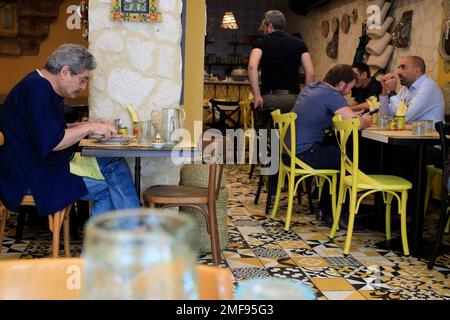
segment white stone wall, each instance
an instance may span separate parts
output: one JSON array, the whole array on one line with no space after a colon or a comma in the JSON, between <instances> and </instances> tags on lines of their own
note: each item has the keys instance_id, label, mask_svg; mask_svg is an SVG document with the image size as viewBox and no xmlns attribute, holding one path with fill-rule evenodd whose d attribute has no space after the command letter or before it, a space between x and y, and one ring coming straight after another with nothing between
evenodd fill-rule
<instances>
[{"instance_id":1,"label":"white stone wall","mask_svg":"<svg viewBox=\"0 0 450 320\"><path fill-rule=\"evenodd\" d=\"M335 0L310 11L306 16L297 15L291 12L287 15L288 31L301 33L310 51L316 72L316 79L321 80L332 66L338 63L352 64L354 56L361 34L361 23L366 11L368 4L374 1L362 0ZM423 57L427 65L427 75L436 81L438 73L437 68L439 57L438 49L440 29L442 22L442 0L396 0L393 5L392 14L396 19L400 19L403 12L409 10L413 10L412 30L410 37L410 47L402 49L396 47L387 70L395 70L398 56L417 55ZM327 39L331 38L331 31L326 39L321 34L321 24L324 19L330 22L333 17L337 17L340 21L344 13L350 14L355 7L358 11L358 22L350 24L350 31L346 34L339 30L339 46L338 57L334 59L329 58L326 54Z\"/></svg>"},{"instance_id":2,"label":"white stone wall","mask_svg":"<svg viewBox=\"0 0 450 320\"><path fill-rule=\"evenodd\" d=\"M182 33L181 15L182 7L182 0L165 0L159 2L159 10L162 14L162 23L114 22L110 20L111 0L90 0L89 5L89 49L96 58L98 65L91 77L89 92L90 115L92 118L121 119L124 125L131 129L131 120L128 112L124 106L130 102L136 106L141 120L149 120L152 110L161 107L178 107L180 98L182 83L181 71L182 61L180 44ZM170 159L142 159L142 190L153 184L177 184L179 180L179 166L175 166ZM134 160L129 158L129 163L134 173Z\"/></svg>"}]
</instances>

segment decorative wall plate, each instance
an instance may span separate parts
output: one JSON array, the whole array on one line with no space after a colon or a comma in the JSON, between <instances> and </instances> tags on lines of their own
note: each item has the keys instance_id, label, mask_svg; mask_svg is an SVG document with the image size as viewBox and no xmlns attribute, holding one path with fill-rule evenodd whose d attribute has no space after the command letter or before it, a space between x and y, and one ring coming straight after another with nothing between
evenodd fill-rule
<instances>
[{"instance_id":1,"label":"decorative wall plate","mask_svg":"<svg viewBox=\"0 0 450 320\"><path fill-rule=\"evenodd\" d=\"M337 17L333 17L331 21L331 33L333 34L337 32L338 32L339 28L339 19Z\"/></svg>"},{"instance_id":2,"label":"decorative wall plate","mask_svg":"<svg viewBox=\"0 0 450 320\"><path fill-rule=\"evenodd\" d=\"M344 33L348 33L350 26L350 16L346 13L342 15L341 22L341 26L342 30Z\"/></svg>"},{"instance_id":3,"label":"decorative wall plate","mask_svg":"<svg viewBox=\"0 0 450 320\"><path fill-rule=\"evenodd\" d=\"M354 23L356 23L358 18L358 12L356 8L354 10L353 8L351 15L353 24Z\"/></svg>"},{"instance_id":4,"label":"decorative wall plate","mask_svg":"<svg viewBox=\"0 0 450 320\"><path fill-rule=\"evenodd\" d=\"M321 26L321 32L322 36L326 38L328 36L329 30L329 22L325 20L323 20Z\"/></svg>"}]
</instances>

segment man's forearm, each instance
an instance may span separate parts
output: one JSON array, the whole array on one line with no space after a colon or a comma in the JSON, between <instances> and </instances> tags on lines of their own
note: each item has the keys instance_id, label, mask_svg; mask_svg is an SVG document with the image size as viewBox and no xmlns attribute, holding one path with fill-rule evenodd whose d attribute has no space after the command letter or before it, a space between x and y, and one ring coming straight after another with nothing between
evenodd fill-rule
<instances>
[{"instance_id":1,"label":"man's forearm","mask_svg":"<svg viewBox=\"0 0 450 320\"><path fill-rule=\"evenodd\" d=\"M70 127L66 129L65 128L65 133L63 138L60 142L53 150L56 151L65 149L73 145L79 141L84 137L91 133L91 125L88 123L79 123L78 125Z\"/></svg>"},{"instance_id":2,"label":"man's forearm","mask_svg":"<svg viewBox=\"0 0 450 320\"><path fill-rule=\"evenodd\" d=\"M360 110L365 110L369 109L369 106L367 102L363 102L363 103L350 106L350 108L351 108L353 112L362 111Z\"/></svg>"},{"instance_id":3,"label":"man's forearm","mask_svg":"<svg viewBox=\"0 0 450 320\"><path fill-rule=\"evenodd\" d=\"M253 96L260 96L261 94L258 81L258 72L257 68L251 67L250 65L249 70L249 78L253 94L255 95Z\"/></svg>"},{"instance_id":4,"label":"man's forearm","mask_svg":"<svg viewBox=\"0 0 450 320\"><path fill-rule=\"evenodd\" d=\"M306 73L305 76L305 85L308 85L314 83L315 79L315 77L314 73Z\"/></svg>"}]
</instances>

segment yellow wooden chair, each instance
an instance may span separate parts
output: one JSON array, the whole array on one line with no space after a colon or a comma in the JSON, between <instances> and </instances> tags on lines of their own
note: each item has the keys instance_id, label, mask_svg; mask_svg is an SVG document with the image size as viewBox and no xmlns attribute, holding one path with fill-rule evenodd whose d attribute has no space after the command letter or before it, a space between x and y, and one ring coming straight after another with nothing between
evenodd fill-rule
<instances>
[{"instance_id":1,"label":"yellow wooden chair","mask_svg":"<svg viewBox=\"0 0 450 320\"><path fill-rule=\"evenodd\" d=\"M345 254L349 254L355 217L357 213L362 200L369 195L378 192L382 192L384 202L386 205L386 239L391 241L391 228L390 224L391 216L391 204L394 196L398 201L398 205L401 222L401 235L404 254L409 256L409 250L407 238L406 210L408 190L412 188L412 184L408 181L398 176L386 175L367 175L358 169L359 163L359 144L358 129L360 125L360 118L355 118L343 120L340 115L333 117L333 122L337 139L341 150L341 169L339 191L336 214L332 228L329 237L334 238L337 229L342 206L345 201L346 192L348 191L350 196L349 211L349 219L346 240L344 250ZM352 138L353 155L351 159L346 152L346 147L347 141ZM364 193L358 197L359 191Z\"/></svg>"},{"instance_id":2,"label":"yellow wooden chair","mask_svg":"<svg viewBox=\"0 0 450 320\"><path fill-rule=\"evenodd\" d=\"M302 161L295 157L296 153L296 138L295 121L298 115L292 112L281 114L279 109L272 112L272 117L275 125L278 130L280 145L278 182L276 196L271 217L272 219L276 218L280 197L282 187L283 188L286 176L288 180L288 207L286 215L285 231L289 231L293 204L293 199L301 182L310 177L319 177L319 180L328 181L330 188L330 193L332 197L332 212L334 218L336 213L336 190L338 170L330 169L314 169ZM284 164L282 160L283 151L290 156L291 160L289 165ZM289 147L284 141L288 130L290 130L291 144ZM296 177L300 178L296 181Z\"/></svg>"},{"instance_id":3,"label":"yellow wooden chair","mask_svg":"<svg viewBox=\"0 0 450 320\"><path fill-rule=\"evenodd\" d=\"M245 153L247 146L247 142L248 140L249 159L249 163L252 164L255 150L256 132L254 126L254 119L252 107L251 105L254 101L254 97L252 93L249 93L248 97L240 101L241 112L242 118L243 128L245 135L243 146L243 155L245 158Z\"/></svg>"},{"instance_id":4,"label":"yellow wooden chair","mask_svg":"<svg viewBox=\"0 0 450 320\"><path fill-rule=\"evenodd\" d=\"M49 259L38 259L10 260L0 262L0 300L79 300L81 297L81 290L84 265L84 260L79 258L71 258ZM197 273L199 296L199 300L231 300L233 297L233 287L231 271L225 268L221 268L203 265L197 265Z\"/></svg>"}]
</instances>

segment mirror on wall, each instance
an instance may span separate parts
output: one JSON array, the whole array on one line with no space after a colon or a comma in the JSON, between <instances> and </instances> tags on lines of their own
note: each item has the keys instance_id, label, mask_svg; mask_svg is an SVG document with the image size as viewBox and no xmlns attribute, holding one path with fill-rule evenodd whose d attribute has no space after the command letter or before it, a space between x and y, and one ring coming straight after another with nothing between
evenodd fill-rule
<instances>
[{"instance_id":1,"label":"mirror on wall","mask_svg":"<svg viewBox=\"0 0 450 320\"><path fill-rule=\"evenodd\" d=\"M444 14L444 20L442 24L441 41L440 40L439 50L442 57L444 61L445 71L450 73L450 0L443 0Z\"/></svg>"}]
</instances>

